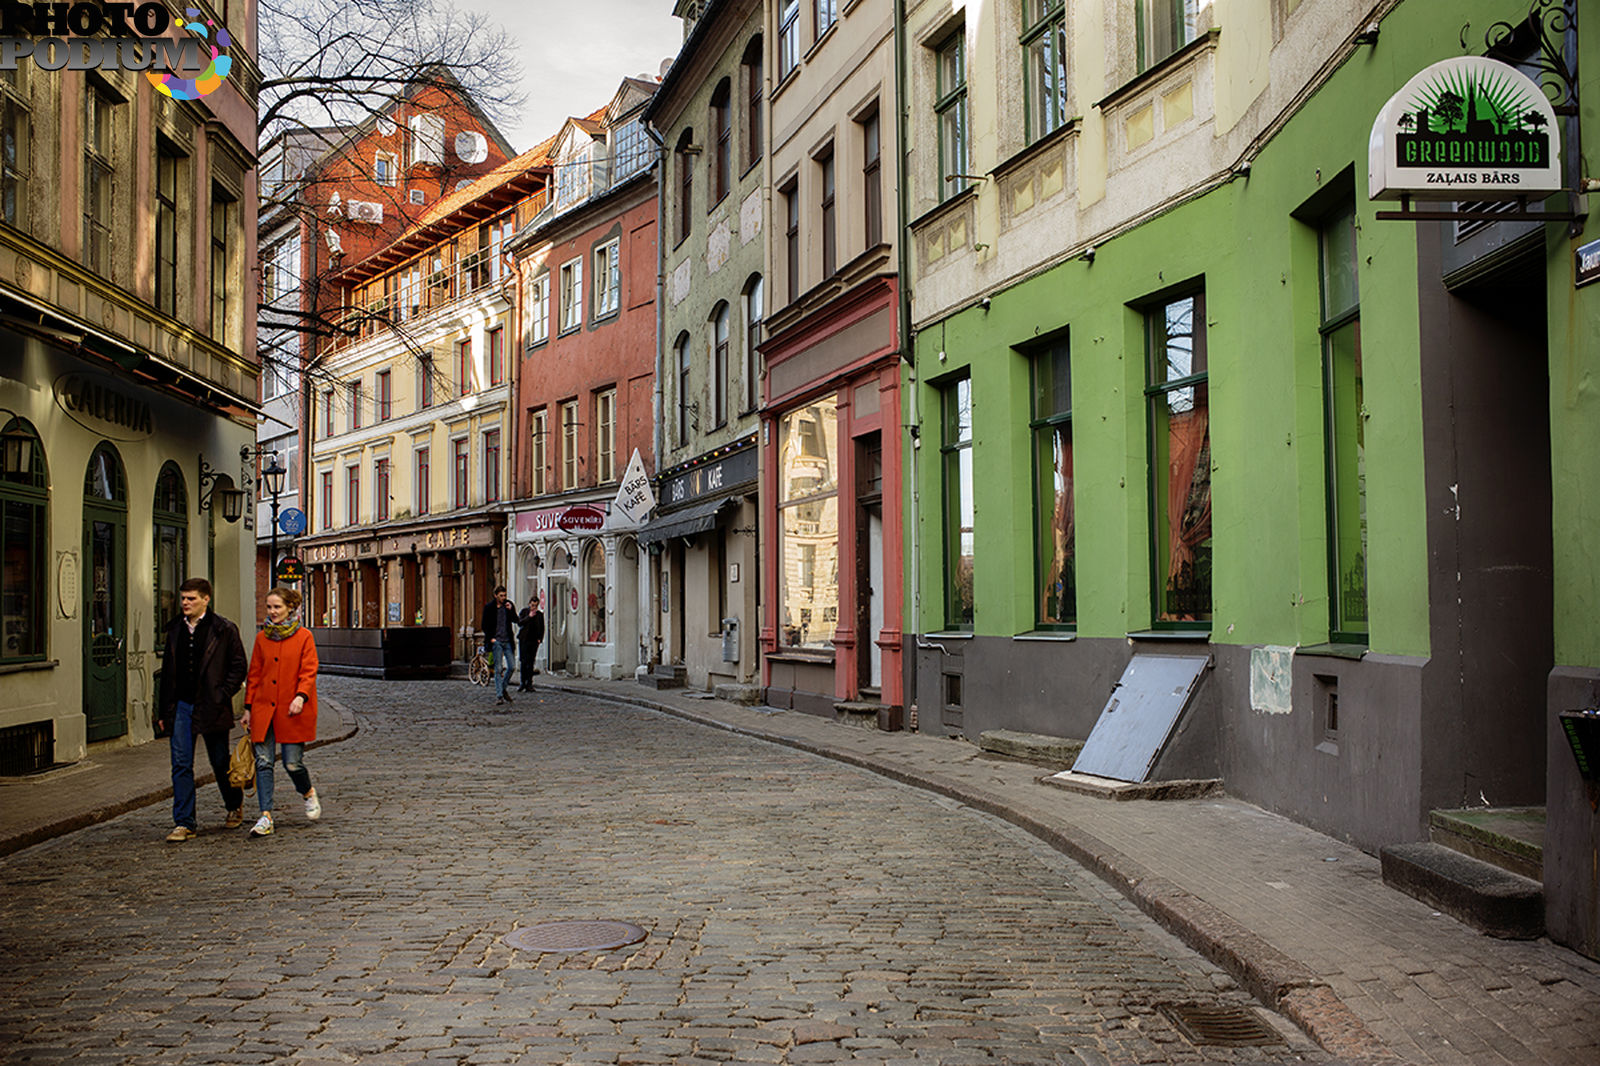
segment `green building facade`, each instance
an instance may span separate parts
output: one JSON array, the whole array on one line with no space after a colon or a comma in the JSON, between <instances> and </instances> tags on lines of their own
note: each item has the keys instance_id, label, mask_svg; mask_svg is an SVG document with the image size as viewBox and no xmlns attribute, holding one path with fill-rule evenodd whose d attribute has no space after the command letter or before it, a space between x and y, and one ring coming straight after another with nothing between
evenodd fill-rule
<instances>
[{"instance_id":1,"label":"green building facade","mask_svg":"<svg viewBox=\"0 0 1600 1066\"><path fill-rule=\"evenodd\" d=\"M1237 795L1368 848L1425 838L1431 809L1549 804L1546 888L1552 935L1595 955L1600 946L1600 906L1590 872L1600 834L1556 714L1600 702L1600 534L1590 512L1600 497L1600 285L1578 285L1575 250L1600 236L1593 222L1381 220L1368 192L1368 135L1385 102L1422 68L1455 56L1490 51L1576 98L1578 115L1557 120L1567 150L1565 187L1576 190L1600 141L1600 21L1578 33L1570 4L1475 0L1447 6L1410 0L1381 7L1377 35L1354 19L1290 106L1250 116L1254 134L1225 171L1205 174L1108 233L1087 226L1064 235L1038 268L988 282L977 269L967 290L929 313L918 299L938 286L928 254L913 285L914 359L908 370L908 634L916 634L907 687L921 729L973 736L996 727L1086 738L1134 655L1192 655L1211 661L1155 770L1160 776L1219 777ZM1106 116L1121 88L1068 125L1080 204L1117 196L1120 132ZM983 194L929 211L911 225L925 234L970 209L977 242L986 237ZM1584 75L1570 84L1531 65L1541 34ZM1216 24L1187 46L1220 48L1250 5L1217 5ZM1097 135L1110 162L1101 190L1084 193ZM1559 193L1530 209L1585 212L1587 198ZM1220 100L1234 82L1220 63L1209 82ZM1008 205L1001 162L1000 240Z\"/></svg>"}]
</instances>

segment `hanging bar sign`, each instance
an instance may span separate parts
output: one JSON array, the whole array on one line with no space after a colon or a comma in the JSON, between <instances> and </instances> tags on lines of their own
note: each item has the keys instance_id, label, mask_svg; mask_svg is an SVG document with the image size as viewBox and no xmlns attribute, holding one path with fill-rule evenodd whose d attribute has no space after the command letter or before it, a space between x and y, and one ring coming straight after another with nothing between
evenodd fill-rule
<instances>
[{"instance_id":1,"label":"hanging bar sign","mask_svg":"<svg viewBox=\"0 0 1600 1066\"><path fill-rule=\"evenodd\" d=\"M1375 201L1408 198L1460 201L1496 200L1529 196L1539 199L1561 189L1560 136L1554 109L1538 85L1511 65L1483 57L1456 57L1431 65L1414 76L1380 111L1369 138L1369 197Z\"/></svg>"}]
</instances>

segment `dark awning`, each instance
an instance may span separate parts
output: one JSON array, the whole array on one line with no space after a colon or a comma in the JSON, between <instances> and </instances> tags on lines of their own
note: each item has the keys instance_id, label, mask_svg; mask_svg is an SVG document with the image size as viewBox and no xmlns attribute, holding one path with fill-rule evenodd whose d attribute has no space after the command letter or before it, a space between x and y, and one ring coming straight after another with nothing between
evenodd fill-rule
<instances>
[{"instance_id":1,"label":"dark awning","mask_svg":"<svg viewBox=\"0 0 1600 1066\"><path fill-rule=\"evenodd\" d=\"M715 526L719 512L725 508L738 506L745 498L741 495L731 495L693 504L665 515L660 515L639 530L636 537L640 543L647 545L666 541L678 537L687 537L710 530Z\"/></svg>"}]
</instances>

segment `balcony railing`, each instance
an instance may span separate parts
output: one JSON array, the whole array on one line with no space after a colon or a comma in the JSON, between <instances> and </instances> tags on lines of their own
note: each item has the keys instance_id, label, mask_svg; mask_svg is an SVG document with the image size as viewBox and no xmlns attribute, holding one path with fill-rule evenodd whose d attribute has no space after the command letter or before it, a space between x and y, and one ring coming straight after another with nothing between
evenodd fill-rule
<instances>
[{"instance_id":1,"label":"balcony railing","mask_svg":"<svg viewBox=\"0 0 1600 1066\"><path fill-rule=\"evenodd\" d=\"M492 248L478 251L444 267L425 273L416 269L399 277L401 290L346 310L339 318L340 331L324 342L324 349L336 351L387 333L393 327L417 320L493 288L510 276L510 267L496 258Z\"/></svg>"}]
</instances>

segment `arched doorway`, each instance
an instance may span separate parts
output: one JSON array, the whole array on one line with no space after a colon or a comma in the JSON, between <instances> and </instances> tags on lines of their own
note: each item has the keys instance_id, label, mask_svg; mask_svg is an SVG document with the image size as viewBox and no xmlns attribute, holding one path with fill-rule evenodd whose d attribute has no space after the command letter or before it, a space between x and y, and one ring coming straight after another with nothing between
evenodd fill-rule
<instances>
[{"instance_id":1,"label":"arched doorway","mask_svg":"<svg viewBox=\"0 0 1600 1066\"><path fill-rule=\"evenodd\" d=\"M125 648L126 626L126 584L127 498L123 466L115 447L104 441L93 452L87 468L84 487L83 554L87 578L83 583L83 703L87 724L87 741L96 742L127 734Z\"/></svg>"}]
</instances>

